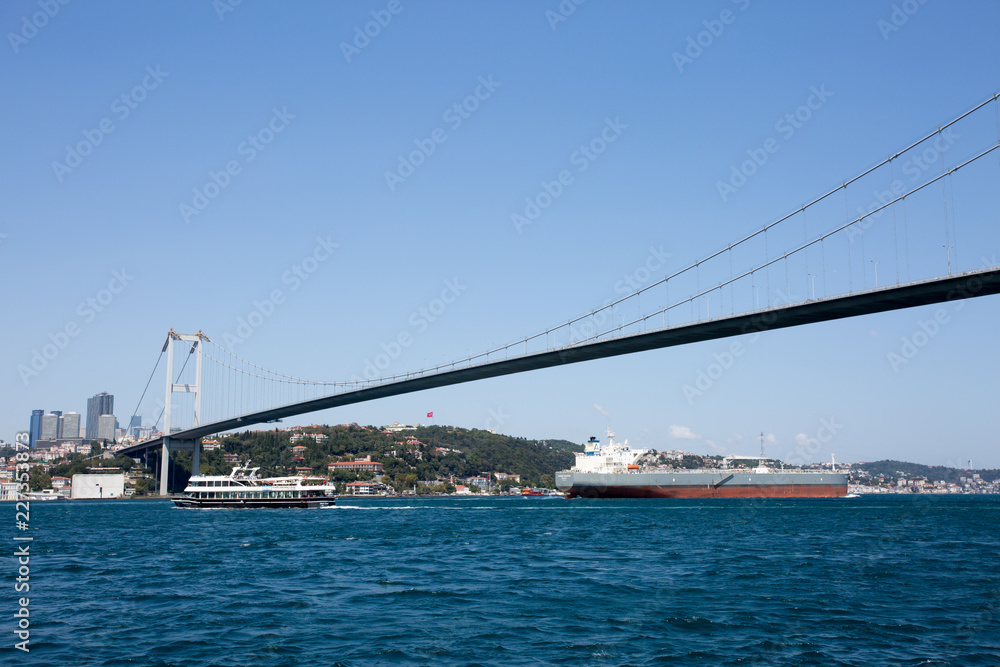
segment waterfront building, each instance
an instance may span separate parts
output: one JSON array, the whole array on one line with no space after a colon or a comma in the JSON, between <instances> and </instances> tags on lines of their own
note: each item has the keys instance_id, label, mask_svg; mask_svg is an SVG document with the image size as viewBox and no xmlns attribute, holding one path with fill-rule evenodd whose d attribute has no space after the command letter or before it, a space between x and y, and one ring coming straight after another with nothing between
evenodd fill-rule
<instances>
[{"instance_id":1,"label":"waterfront building","mask_svg":"<svg viewBox=\"0 0 1000 667\"><path fill-rule=\"evenodd\" d=\"M74 474L71 485L72 489L71 496L74 499L88 498L93 499L121 498L124 494L124 473L116 474Z\"/></svg>"},{"instance_id":2,"label":"waterfront building","mask_svg":"<svg viewBox=\"0 0 1000 667\"><path fill-rule=\"evenodd\" d=\"M346 486L347 493L354 495L372 495L384 493L388 488L385 484L379 482L369 481L358 481L348 483Z\"/></svg>"},{"instance_id":3,"label":"waterfront building","mask_svg":"<svg viewBox=\"0 0 1000 667\"><path fill-rule=\"evenodd\" d=\"M469 486L477 486L482 489L488 489L489 485L489 479L486 477L475 477L470 477L465 480Z\"/></svg>"},{"instance_id":4,"label":"waterfront building","mask_svg":"<svg viewBox=\"0 0 1000 667\"><path fill-rule=\"evenodd\" d=\"M14 501L19 499L18 491L20 484L16 482L0 482L0 501Z\"/></svg>"},{"instance_id":5,"label":"waterfront building","mask_svg":"<svg viewBox=\"0 0 1000 667\"><path fill-rule=\"evenodd\" d=\"M114 396L102 392L87 400L87 407L86 438L92 440L101 438L98 434L99 422L99 417L103 415L112 415L114 411ZM108 439L113 439L114 435L112 430L112 434Z\"/></svg>"},{"instance_id":6,"label":"waterfront building","mask_svg":"<svg viewBox=\"0 0 1000 667\"><path fill-rule=\"evenodd\" d=\"M29 429L29 447L34 449L36 440L40 439L42 418L44 414L44 410L40 409L32 410Z\"/></svg>"}]
</instances>

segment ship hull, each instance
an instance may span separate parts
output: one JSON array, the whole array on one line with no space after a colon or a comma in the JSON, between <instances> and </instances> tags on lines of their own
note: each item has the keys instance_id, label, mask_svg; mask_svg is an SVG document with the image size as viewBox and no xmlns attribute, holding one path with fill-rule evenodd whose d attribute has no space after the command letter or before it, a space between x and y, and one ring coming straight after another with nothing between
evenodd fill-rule
<instances>
[{"instance_id":1,"label":"ship hull","mask_svg":"<svg viewBox=\"0 0 1000 667\"><path fill-rule=\"evenodd\" d=\"M847 496L847 475L840 473L780 472L759 473L755 472L701 471L681 472L664 473L582 473L564 472L556 474L556 486L569 498L581 496L591 498L820 498Z\"/></svg>"}]
</instances>

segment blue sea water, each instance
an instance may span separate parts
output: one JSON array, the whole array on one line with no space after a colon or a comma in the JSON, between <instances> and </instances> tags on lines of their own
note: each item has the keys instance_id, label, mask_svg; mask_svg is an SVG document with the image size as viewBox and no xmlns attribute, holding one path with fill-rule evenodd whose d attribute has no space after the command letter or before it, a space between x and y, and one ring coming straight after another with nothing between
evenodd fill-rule
<instances>
[{"instance_id":1,"label":"blue sea water","mask_svg":"<svg viewBox=\"0 0 1000 667\"><path fill-rule=\"evenodd\" d=\"M15 651L12 631L0 651L2 664L142 666L291 665L1000 665L1000 496L864 496L859 498L794 500L603 500L544 498L341 499L337 508L306 510L183 510L162 501L78 501L31 505L31 652ZM10 585L4 599L6 626L13 631L15 563L7 557Z\"/></svg>"}]
</instances>

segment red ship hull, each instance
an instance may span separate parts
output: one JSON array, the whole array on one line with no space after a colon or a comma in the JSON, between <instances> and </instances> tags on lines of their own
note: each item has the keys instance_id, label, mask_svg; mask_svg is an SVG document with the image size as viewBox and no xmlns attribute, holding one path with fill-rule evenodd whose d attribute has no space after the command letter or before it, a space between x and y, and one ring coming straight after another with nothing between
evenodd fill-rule
<instances>
[{"instance_id":1,"label":"red ship hull","mask_svg":"<svg viewBox=\"0 0 1000 667\"><path fill-rule=\"evenodd\" d=\"M565 491L565 498L572 498L580 496L590 498L822 498L843 497L847 495L847 486L838 484L778 484L774 485L724 485L716 487L708 486L620 486L573 488Z\"/></svg>"}]
</instances>

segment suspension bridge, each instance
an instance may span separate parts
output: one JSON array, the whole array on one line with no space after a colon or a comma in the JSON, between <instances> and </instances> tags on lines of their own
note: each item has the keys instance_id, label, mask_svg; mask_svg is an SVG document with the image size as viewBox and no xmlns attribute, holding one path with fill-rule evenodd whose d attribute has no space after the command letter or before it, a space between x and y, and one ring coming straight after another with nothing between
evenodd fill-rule
<instances>
[{"instance_id":1,"label":"suspension bridge","mask_svg":"<svg viewBox=\"0 0 1000 667\"><path fill-rule=\"evenodd\" d=\"M166 390L161 409L162 435L121 448L120 454L155 457L161 495L168 493L170 452L192 451L194 473L198 473L201 437L302 414L434 388L631 353L899 309L991 295L1000 292L1000 267L993 253L1000 243L1000 95L996 94L871 167L784 216L649 285L591 311L505 345L449 362L403 374L335 381L308 380L268 370L225 349L204 334L169 333L149 381L166 355Z\"/></svg>"}]
</instances>

